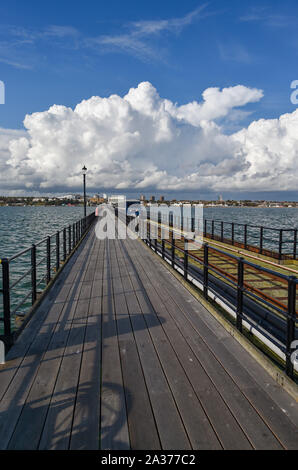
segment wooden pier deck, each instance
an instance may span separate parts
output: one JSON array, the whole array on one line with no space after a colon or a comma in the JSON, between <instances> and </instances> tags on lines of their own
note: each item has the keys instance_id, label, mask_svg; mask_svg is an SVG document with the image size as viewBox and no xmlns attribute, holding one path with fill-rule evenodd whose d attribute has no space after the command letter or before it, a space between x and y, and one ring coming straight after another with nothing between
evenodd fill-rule
<instances>
[{"instance_id":1,"label":"wooden pier deck","mask_svg":"<svg viewBox=\"0 0 298 470\"><path fill-rule=\"evenodd\" d=\"M9 353L6 364L0 367L0 449L162 449L167 450L206 449L298 449L298 411L296 403L182 285L149 249L138 240L97 240L92 229L64 269L53 287Z\"/></svg>"}]
</instances>

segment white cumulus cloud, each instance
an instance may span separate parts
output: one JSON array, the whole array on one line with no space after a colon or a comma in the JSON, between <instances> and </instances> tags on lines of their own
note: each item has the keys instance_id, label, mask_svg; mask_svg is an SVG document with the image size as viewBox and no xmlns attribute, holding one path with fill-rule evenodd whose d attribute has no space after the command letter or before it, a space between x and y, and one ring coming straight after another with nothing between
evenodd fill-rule
<instances>
[{"instance_id":1,"label":"white cumulus cloud","mask_svg":"<svg viewBox=\"0 0 298 470\"><path fill-rule=\"evenodd\" d=\"M298 176L295 163L298 146L297 128L298 111L275 120L262 120L253 122L249 127L231 135L227 135L217 121L223 118L228 119L243 111L237 108L259 101L263 95L263 91L239 85L223 89L209 88L203 92L201 101L197 101L180 106L160 97L156 89L148 82L142 82L123 97L115 95L105 98L95 96L78 104L74 109L55 104L46 111L27 115L24 120L25 132L0 129L0 161L1 169L0 184L2 189L22 188L38 191L67 191L81 187L81 169L84 164L88 167L88 188L140 189L149 188L176 190L184 189L233 190L255 190L280 189L296 189Z\"/></svg>"}]
</instances>

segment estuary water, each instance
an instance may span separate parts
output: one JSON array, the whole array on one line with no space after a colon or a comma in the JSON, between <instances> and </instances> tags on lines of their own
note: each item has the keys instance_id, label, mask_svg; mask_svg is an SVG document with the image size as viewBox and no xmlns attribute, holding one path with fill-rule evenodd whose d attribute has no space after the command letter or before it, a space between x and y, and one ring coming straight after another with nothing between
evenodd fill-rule
<instances>
[{"instance_id":1,"label":"estuary water","mask_svg":"<svg viewBox=\"0 0 298 470\"><path fill-rule=\"evenodd\" d=\"M57 231L62 229L80 219L84 216L84 211L83 207L65 206L27 206L23 207L17 206L0 206L0 258L5 257L9 257L39 241L48 235L51 235ZM87 207L87 214L94 211L94 208Z\"/></svg>"},{"instance_id":2,"label":"estuary water","mask_svg":"<svg viewBox=\"0 0 298 470\"><path fill-rule=\"evenodd\" d=\"M227 208L223 207L210 207L208 208L204 208L204 218L209 219L214 219L243 224L250 224L256 226L263 226L271 228L284 229L298 229L298 208L270 208L228 207Z\"/></svg>"},{"instance_id":3,"label":"estuary water","mask_svg":"<svg viewBox=\"0 0 298 470\"><path fill-rule=\"evenodd\" d=\"M58 231L79 220L84 217L84 211L83 207L68 206L0 206L0 258L8 258L30 247L33 243L37 243L49 235L53 235ZM31 302L30 290L31 288L31 275L30 272L11 290L10 300L12 313L16 308L17 315L26 312L30 308ZM30 251L10 263L10 285L12 286L14 282L26 273L30 268L31 264L31 256ZM46 244L44 243L37 248L37 278L38 284L37 291L41 292L45 287L46 262L44 258L46 254ZM0 319L3 315L3 301L1 293L0 296ZM2 269L0 264L0 290L2 287ZM96 209L87 207L87 215ZM28 299L19 307L19 303L28 295ZM55 260L55 251L52 254L52 263L54 266ZM0 334L4 324L0 321Z\"/></svg>"}]
</instances>

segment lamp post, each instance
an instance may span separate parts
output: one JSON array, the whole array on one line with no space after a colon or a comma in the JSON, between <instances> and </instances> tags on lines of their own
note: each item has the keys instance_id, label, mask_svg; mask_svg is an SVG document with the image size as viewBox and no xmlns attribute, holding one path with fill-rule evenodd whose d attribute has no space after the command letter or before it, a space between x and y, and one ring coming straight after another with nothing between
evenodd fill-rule
<instances>
[{"instance_id":1,"label":"lamp post","mask_svg":"<svg viewBox=\"0 0 298 470\"><path fill-rule=\"evenodd\" d=\"M84 197L84 217L86 217L86 175L87 169L84 164L84 167L82 168L83 178Z\"/></svg>"}]
</instances>

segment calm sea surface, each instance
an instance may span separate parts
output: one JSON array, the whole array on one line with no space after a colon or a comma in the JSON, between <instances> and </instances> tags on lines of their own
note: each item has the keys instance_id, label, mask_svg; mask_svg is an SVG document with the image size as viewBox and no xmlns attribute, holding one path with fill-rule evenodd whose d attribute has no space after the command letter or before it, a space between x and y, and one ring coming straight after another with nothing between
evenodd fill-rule
<instances>
[{"instance_id":1,"label":"calm sea surface","mask_svg":"<svg viewBox=\"0 0 298 470\"><path fill-rule=\"evenodd\" d=\"M38 242L47 236L52 235L56 232L81 219L84 215L84 211L83 207L60 206L61 207L41 206L36 206L14 207L11 206L7 207L0 207L0 258L8 257L8 258ZM30 296L24 304L19 307L18 306L21 301L28 293L31 287L31 278L29 274L11 291L11 312L15 309L20 313L28 310L30 306ZM10 263L10 280L11 284L24 274L30 267L30 252ZM42 261L37 270L37 281L41 280L37 289L39 292L43 290L45 286L43 279L46 272L45 261L42 260L46 253L46 246L44 242L37 250L37 262ZM2 297L0 293L0 318L3 314ZM87 214L94 211L94 208L87 207ZM2 274L0 271L0 289L2 286ZM55 252L52 255L53 265L55 262ZM0 333L2 326L0 322Z\"/></svg>"},{"instance_id":2,"label":"calm sea surface","mask_svg":"<svg viewBox=\"0 0 298 470\"><path fill-rule=\"evenodd\" d=\"M9 257L50 235L83 217L83 208L66 206L60 207L0 207L0 258ZM294 208L281 209L277 208L260 209L252 208L205 208L204 213L204 218L257 225L261 225L276 228L298 228L298 209ZM11 292L11 301L12 311L16 308L18 313L30 308L30 299L22 306L18 308L19 301L27 294L30 287L30 274ZM30 253L11 264L11 282L13 282L30 268ZM38 269L38 279L42 279L45 274L45 266L43 262ZM43 247L38 254L38 260L46 254ZM2 297L0 293L0 318L2 315ZM45 287L43 282L37 287L40 291ZM87 213L93 212L94 208L87 208ZM271 246L269 237L266 245ZM2 278L0 274L0 289ZM258 233L256 229L256 238Z\"/></svg>"},{"instance_id":3,"label":"calm sea surface","mask_svg":"<svg viewBox=\"0 0 298 470\"><path fill-rule=\"evenodd\" d=\"M298 208L235 208L230 207L226 208L204 208L204 217L208 219L215 219L232 222L270 227L281 229L279 228L289 229L298 228Z\"/></svg>"}]
</instances>

